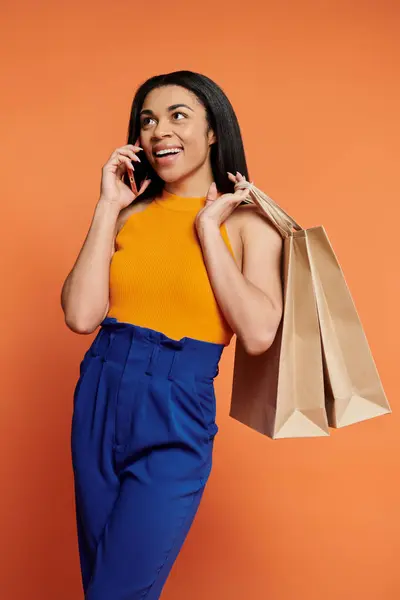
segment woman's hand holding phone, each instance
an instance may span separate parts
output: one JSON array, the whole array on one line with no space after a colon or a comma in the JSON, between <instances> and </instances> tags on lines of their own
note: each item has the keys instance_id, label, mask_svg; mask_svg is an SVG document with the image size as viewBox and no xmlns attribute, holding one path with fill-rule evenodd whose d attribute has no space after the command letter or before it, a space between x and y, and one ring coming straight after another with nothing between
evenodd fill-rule
<instances>
[{"instance_id":1,"label":"woman's hand holding phone","mask_svg":"<svg viewBox=\"0 0 400 600\"><path fill-rule=\"evenodd\" d=\"M140 158L135 154L143 149L137 145L128 144L114 150L102 169L101 189L100 200L111 203L121 210L126 207L147 188L151 181L145 178L139 190L137 190L134 178L134 168L131 161L140 162ZM125 173L127 173L131 184L131 189L125 184L123 180Z\"/></svg>"}]
</instances>

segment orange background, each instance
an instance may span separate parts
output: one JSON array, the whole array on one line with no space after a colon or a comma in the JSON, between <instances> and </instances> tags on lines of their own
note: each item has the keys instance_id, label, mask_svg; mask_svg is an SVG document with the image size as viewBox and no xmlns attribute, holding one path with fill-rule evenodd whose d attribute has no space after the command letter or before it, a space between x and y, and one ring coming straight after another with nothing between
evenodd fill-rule
<instances>
[{"instance_id":1,"label":"orange background","mask_svg":"<svg viewBox=\"0 0 400 600\"><path fill-rule=\"evenodd\" d=\"M394 414L332 432L331 438L272 441L228 417L234 344L224 352L217 387L219 433L215 442L214 467L198 515L164 590L164 600L397 600L400 596L400 463L398 355L400 285L398 261L400 99L399 70L399 4L391 0L267 2L173 2L91 1L2 3L1 49L7 61L2 68L4 88L0 99L3 147L1 151L2 179L2 301L1 538L1 600L68 600L81 598L69 441L72 398L80 361L93 336L77 336L65 327L59 300L61 287L84 240L98 195L101 166L115 147L124 144L131 100L137 85L150 75L185 68L206 73L225 89L237 112L244 136L251 178L305 226L325 225L351 289Z\"/></svg>"}]
</instances>

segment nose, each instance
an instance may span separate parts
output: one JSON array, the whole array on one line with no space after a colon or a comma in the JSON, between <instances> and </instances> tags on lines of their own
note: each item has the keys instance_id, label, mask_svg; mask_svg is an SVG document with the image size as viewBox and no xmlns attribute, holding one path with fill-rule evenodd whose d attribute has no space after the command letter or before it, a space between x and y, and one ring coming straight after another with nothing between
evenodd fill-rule
<instances>
[{"instance_id":1,"label":"nose","mask_svg":"<svg viewBox=\"0 0 400 600\"><path fill-rule=\"evenodd\" d=\"M169 122L164 120L165 119L160 119L153 131L153 138L161 138L166 136L171 135L170 126Z\"/></svg>"}]
</instances>

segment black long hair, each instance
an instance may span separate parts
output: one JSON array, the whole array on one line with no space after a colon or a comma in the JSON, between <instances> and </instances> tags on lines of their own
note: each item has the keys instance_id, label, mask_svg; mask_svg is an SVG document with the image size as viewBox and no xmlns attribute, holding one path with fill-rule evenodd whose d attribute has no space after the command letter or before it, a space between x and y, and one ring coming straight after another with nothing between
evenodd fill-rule
<instances>
[{"instance_id":1,"label":"black long hair","mask_svg":"<svg viewBox=\"0 0 400 600\"><path fill-rule=\"evenodd\" d=\"M230 193L234 191L234 185L228 177L227 171L233 173L240 172L249 182L249 176L241 133L237 117L231 104L225 93L216 83L206 76L198 73L186 70L182 70L154 76L145 81L136 91L132 104L128 132L128 144L135 144L140 134L140 115L146 96L154 89L169 85L175 85L183 87L195 94L205 108L208 125L216 135L216 142L211 145L210 156L213 177L219 192L224 193ZM156 173L142 152L140 153L141 163L135 162L135 179L138 190L146 175L151 179L151 183L138 200L157 197L161 192L164 186L164 182ZM124 179L127 184L129 179Z\"/></svg>"}]
</instances>

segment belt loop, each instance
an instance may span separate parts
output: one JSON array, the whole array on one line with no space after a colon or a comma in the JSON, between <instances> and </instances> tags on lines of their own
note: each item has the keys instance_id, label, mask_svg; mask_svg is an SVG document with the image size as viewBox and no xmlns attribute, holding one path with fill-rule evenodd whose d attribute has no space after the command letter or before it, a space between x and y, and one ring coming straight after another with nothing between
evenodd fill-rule
<instances>
[{"instance_id":1,"label":"belt loop","mask_svg":"<svg viewBox=\"0 0 400 600\"><path fill-rule=\"evenodd\" d=\"M159 351L159 345L155 344L152 350L148 364L148 365L145 372L147 375L152 375L153 370L153 366Z\"/></svg>"},{"instance_id":2,"label":"belt loop","mask_svg":"<svg viewBox=\"0 0 400 600\"><path fill-rule=\"evenodd\" d=\"M175 350L173 356L170 369L169 368L168 379L171 380L173 379L173 370L175 366L176 368L178 361L178 352L179 351Z\"/></svg>"}]
</instances>

